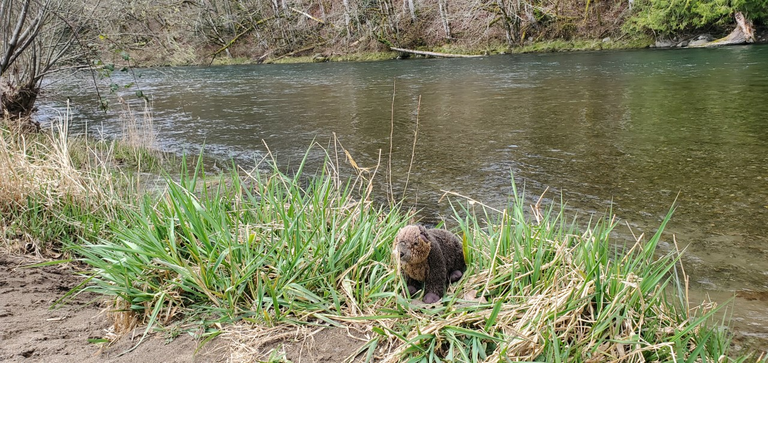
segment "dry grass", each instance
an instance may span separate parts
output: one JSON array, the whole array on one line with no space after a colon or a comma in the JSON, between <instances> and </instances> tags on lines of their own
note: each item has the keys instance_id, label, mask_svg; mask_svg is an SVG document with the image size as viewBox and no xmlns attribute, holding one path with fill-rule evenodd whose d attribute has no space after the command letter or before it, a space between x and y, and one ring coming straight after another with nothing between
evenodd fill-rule
<instances>
[{"instance_id":1,"label":"dry grass","mask_svg":"<svg viewBox=\"0 0 768 432\"><path fill-rule=\"evenodd\" d=\"M25 205L28 197L43 194L48 202L58 201L62 196L69 196L82 201L91 194L102 195L103 191L91 174L75 168L69 153L70 139L66 122L55 121L47 133L31 135L15 133L9 128L3 128L0 134L0 204L5 207Z\"/></svg>"},{"instance_id":2,"label":"dry grass","mask_svg":"<svg viewBox=\"0 0 768 432\"><path fill-rule=\"evenodd\" d=\"M55 119L48 128L36 134L25 131L15 124L0 124L0 235L0 247L11 253L59 254L67 243L83 238L96 239L110 220L120 217L121 209L133 200L125 198L135 193L140 177L137 173L155 168L162 162L158 152L153 150L154 134L149 113L145 110L140 119L131 112L126 112L124 136L118 141L97 141L85 136L76 136L71 133L67 116Z\"/></svg>"},{"instance_id":3,"label":"dry grass","mask_svg":"<svg viewBox=\"0 0 768 432\"><path fill-rule=\"evenodd\" d=\"M226 341L229 348L229 362L238 363L263 362L357 362L365 360L361 354L376 334L371 332L369 323L350 323L347 327L303 326L283 324L273 327L263 327L246 324L237 324L225 327L221 336Z\"/></svg>"},{"instance_id":4,"label":"dry grass","mask_svg":"<svg viewBox=\"0 0 768 432\"><path fill-rule=\"evenodd\" d=\"M250 325L233 325L228 327L222 337L229 342L230 354L230 362L239 363L268 362L285 358L285 352L280 350L279 343L287 341L297 341L302 347L307 344L312 333L324 329L315 327L287 325L282 325L274 327L254 327Z\"/></svg>"}]
</instances>

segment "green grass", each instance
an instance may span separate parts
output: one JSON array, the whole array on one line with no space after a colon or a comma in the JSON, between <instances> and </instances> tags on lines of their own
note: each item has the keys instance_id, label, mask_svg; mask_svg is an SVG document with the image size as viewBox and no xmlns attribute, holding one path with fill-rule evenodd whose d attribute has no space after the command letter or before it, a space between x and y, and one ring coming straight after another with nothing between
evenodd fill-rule
<instances>
[{"instance_id":1,"label":"green grass","mask_svg":"<svg viewBox=\"0 0 768 432\"><path fill-rule=\"evenodd\" d=\"M483 45L473 46L462 44L446 44L439 46L419 46L417 50L429 51L448 54L475 55L492 55L514 53L528 53L607 50L632 49L646 48L655 42L652 37L639 33L625 34L621 39L604 42L600 39L581 39L567 40L559 39L528 43L521 46L510 46L500 42L488 43ZM302 55L293 55L282 57L263 59L264 64L295 64L325 62L363 62L389 60L397 58L399 53L392 51L362 51L360 52L336 53L326 57L318 54ZM220 54L211 62L209 58L198 64L219 66L257 64L256 59L245 57L227 57ZM190 64L186 61L178 64Z\"/></svg>"},{"instance_id":2,"label":"green grass","mask_svg":"<svg viewBox=\"0 0 768 432\"><path fill-rule=\"evenodd\" d=\"M136 170L158 169L162 160L156 153L144 147L134 147L118 141L100 142L70 136L65 122L58 120L50 130L39 133L18 133L11 124L0 127L0 245L9 252L60 255L67 244L87 240L93 241L109 234L108 226L111 220L121 218L123 210L131 200L140 184Z\"/></svg>"},{"instance_id":3,"label":"green grass","mask_svg":"<svg viewBox=\"0 0 768 432\"><path fill-rule=\"evenodd\" d=\"M135 312L155 323L160 316L165 323L189 312L222 322L246 319L268 325L280 322L302 323L310 319L334 323L331 317L366 312L382 297L392 297L391 287L395 279L389 260L392 239L406 218L395 208L386 211L354 193L367 184L356 181L342 184L327 171L303 184L301 170L291 178L276 170L267 176L256 171L246 184L236 172L223 181L209 182L200 164L191 172L183 172L179 181L168 179L166 192L160 200L147 195L139 208L112 228L116 235L112 241L84 245L76 249L96 271L94 290L123 300Z\"/></svg>"},{"instance_id":4,"label":"green grass","mask_svg":"<svg viewBox=\"0 0 768 432\"><path fill-rule=\"evenodd\" d=\"M605 41L598 39L586 39L566 40L560 39L529 43L519 47L512 48L511 52L518 53L560 52L573 51L617 50L624 49L636 49L645 48L654 43L653 38L645 35L637 35L625 39L621 39Z\"/></svg>"},{"instance_id":5,"label":"green grass","mask_svg":"<svg viewBox=\"0 0 768 432\"><path fill-rule=\"evenodd\" d=\"M715 310L710 304L689 310L681 283L675 278L678 254L658 255L657 246L671 212L655 234L619 248L611 237L615 224L609 217L584 222L566 221L564 204L526 213L523 195L516 193L506 209L495 210L476 203L455 202L454 229L463 236L468 272L436 306L428 307L408 296L390 255L394 236L413 217L396 205L384 207L371 200L372 179L361 173L344 181L330 156L320 171L305 174L303 162L292 176L275 168L244 173L233 167L227 176L207 177L200 158L195 167L165 178L164 191L144 191L119 166L130 166L130 171L159 166L147 150L117 142L96 143L70 138L63 124L49 135L19 135L3 129L0 162L3 240L23 243L20 252L62 251L68 248L93 270L87 289L115 298L115 325L124 331L142 322L151 328L173 328L185 323L204 328L205 335L219 334L222 324L244 322L256 327L366 324L370 341L360 345L359 355L370 361L441 362L520 361L572 362L695 361L699 362L745 360L729 356L730 339L724 325L713 321Z\"/></svg>"},{"instance_id":6,"label":"green grass","mask_svg":"<svg viewBox=\"0 0 768 432\"><path fill-rule=\"evenodd\" d=\"M706 304L690 310L682 301L684 289L674 275L678 254L657 255L657 246L671 212L654 235L622 248L610 238L615 225L610 217L583 223L565 218L565 206L556 204L527 214L521 193L500 212L477 204L465 207L456 202L455 217L469 266L465 275L436 306L429 307L408 297L390 255L395 233L411 220L397 205L388 209L371 202L370 180L360 175L343 182L330 158L320 172L305 176L303 163L296 174L287 175L276 169L246 173L233 169L226 179L208 179L200 164L176 180L169 178L163 196L145 196L139 207L111 226L112 239L82 244L75 250L94 271L89 290L114 297L120 311L154 327L172 326L183 321L208 328L206 334L217 335L221 324L246 322L258 329L283 326L367 324L370 341L361 344L358 354L368 361L424 362L492 362L503 361L592 362L708 362L744 360L729 357L730 336L713 318L716 308Z\"/></svg>"},{"instance_id":7,"label":"green grass","mask_svg":"<svg viewBox=\"0 0 768 432\"><path fill-rule=\"evenodd\" d=\"M619 40L603 41L599 39L564 40L560 39L529 43L522 46L512 47L499 43L476 47L453 44L447 44L435 47L423 46L416 49L448 54L475 55L491 55L513 53L526 53L605 50L634 49L646 48L654 42L653 38L639 34ZM393 51L370 51L366 52L338 54L327 57L319 57L315 55L289 56L276 59L268 59L263 63L286 64L312 63L321 61L338 62L359 62L389 60L397 58L399 54ZM218 58L212 63L216 65L253 64L253 60L241 58L228 59L224 58Z\"/></svg>"},{"instance_id":8,"label":"green grass","mask_svg":"<svg viewBox=\"0 0 768 432\"><path fill-rule=\"evenodd\" d=\"M616 223L609 215L587 221L567 220L565 204L528 207L512 181L514 199L503 209L492 209L479 203L455 201L451 228L462 236L468 270L438 304L428 306L409 297L391 255L394 236L414 218L397 204L382 206L373 201L373 175L364 170L344 177L337 157L329 154L318 172L306 172L303 162L291 176L279 170L275 161L268 169L246 172L234 167L224 176L207 177L200 157L195 166L174 175L165 174L163 190L141 188L132 173L155 165L153 152L129 143L141 143L148 134L134 134L135 140L95 143L70 137L63 122L47 134L22 134L0 129L0 226L7 249L20 253L68 251L92 269L86 289L114 298L114 324L118 333L146 324L145 334L154 329L166 329L177 335L182 326L191 325L209 338L226 331L229 323L253 327L256 331L314 326L362 327L368 338L356 351L361 360L382 362L480 362L535 361L558 362L707 362L752 360L749 354L732 357L726 322L716 322L714 304L689 307L684 283L677 279L678 253L659 254L658 247L671 211L655 233L641 236L633 243L619 246L612 235Z\"/></svg>"}]
</instances>

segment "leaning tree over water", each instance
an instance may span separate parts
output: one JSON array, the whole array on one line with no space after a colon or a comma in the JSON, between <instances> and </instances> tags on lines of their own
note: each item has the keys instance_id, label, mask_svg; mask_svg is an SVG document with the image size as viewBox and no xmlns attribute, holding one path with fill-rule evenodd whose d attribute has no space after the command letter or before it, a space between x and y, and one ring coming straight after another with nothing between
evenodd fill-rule
<instances>
[{"instance_id":1,"label":"leaning tree over water","mask_svg":"<svg viewBox=\"0 0 768 432\"><path fill-rule=\"evenodd\" d=\"M83 52L78 46L85 10L76 8L71 0L0 0L0 114L7 119L28 118L34 110L43 79L47 75L62 67L70 67L76 64Z\"/></svg>"}]
</instances>

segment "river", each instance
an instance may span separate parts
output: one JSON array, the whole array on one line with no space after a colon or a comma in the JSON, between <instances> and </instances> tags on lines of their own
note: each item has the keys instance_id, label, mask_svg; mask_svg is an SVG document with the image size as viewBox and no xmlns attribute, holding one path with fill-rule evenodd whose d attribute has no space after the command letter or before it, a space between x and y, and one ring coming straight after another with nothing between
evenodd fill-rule
<instances>
[{"instance_id":1,"label":"river","mask_svg":"<svg viewBox=\"0 0 768 432\"><path fill-rule=\"evenodd\" d=\"M495 207L505 207L511 192L511 173L532 200L546 191L545 200L565 200L569 209L588 217L612 210L628 233L630 228L637 233L654 230L671 207L677 205L664 246L671 247L672 233L686 250L683 262L691 280L694 302L709 297L718 302L732 300L732 325L747 344L768 347L768 142L764 123L768 117L768 45L704 49L511 55L474 59L441 59L351 63L167 68L135 71L137 86L124 91L127 99L138 88L151 98L158 144L163 150L196 155L204 144L206 154L226 165L231 159L246 167L265 157L264 141L281 164L296 166L314 140L328 148L335 135L361 166L375 166L381 152L384 180L392 133L393 186L399 197L414 153L406 203L419 208L428 220L451 215L446 199L438 202L446 189ZM119 109L98 112L92 85L83 77L56 81L41 105L40 116L44 121L62 111L67 97L71 100L74 124L109 133L120 133ZM134 81L130 74L115 74L112 79L121 86ZM323 155L313 151L309 163L317 167ZM413 151L414 130L419 134Z\"/></svg>"}]
</instances>

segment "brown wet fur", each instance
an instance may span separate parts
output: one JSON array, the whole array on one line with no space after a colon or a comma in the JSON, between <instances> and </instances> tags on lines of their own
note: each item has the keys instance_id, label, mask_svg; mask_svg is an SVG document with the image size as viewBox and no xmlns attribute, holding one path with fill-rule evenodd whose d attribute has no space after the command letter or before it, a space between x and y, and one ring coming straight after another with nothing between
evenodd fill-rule
<instances>
[{"instance_id":1,"label":"brown wet fur","mask_svg":"<svg viewBox=\"0 0 768 432\"><path fill-rule=\"evenodd\" d=\"M431 249L431 243L420 238L420 234L419 227L415 225L410 225L403 228L398 232L395 242L400 254L401 268L405 274L414 279L423 282L426 278L426 274L428 269L427 258ZM405 253L405 258L402 257Z\"/></svg>"},{"instance_id":2,"label":"brown wet fur","mask_svg":"<svg viewBox=\"0 0 768 432\"><path fill-rule=\"evenodd\" d=\"M414 294L423 287L425 292L424 299L425 303L434 303L441 299L449 283L457 281L464 273L466 267L461 240L454 234L449 231L441 229L428 229L420 225L408 225L400 230L395 239L395 245L396 257L399 261L402 275L405 279L410 295Z\"/></svg>"}]
</instances>

